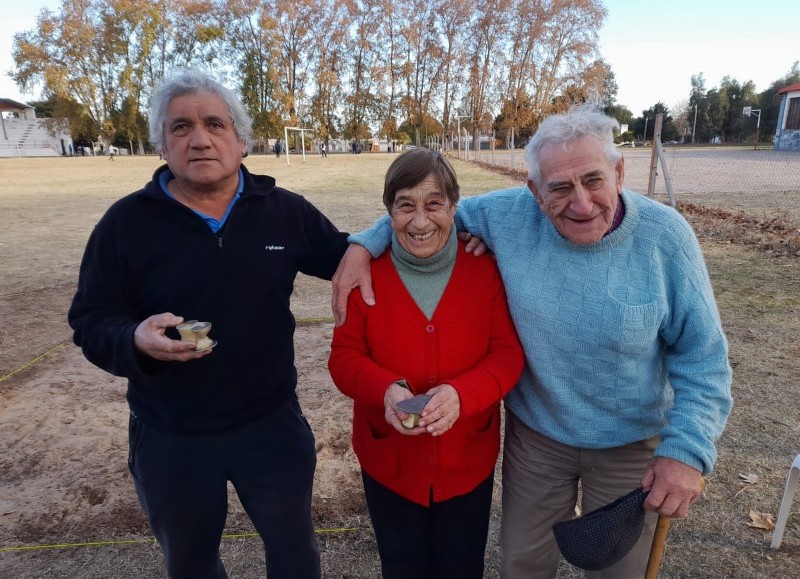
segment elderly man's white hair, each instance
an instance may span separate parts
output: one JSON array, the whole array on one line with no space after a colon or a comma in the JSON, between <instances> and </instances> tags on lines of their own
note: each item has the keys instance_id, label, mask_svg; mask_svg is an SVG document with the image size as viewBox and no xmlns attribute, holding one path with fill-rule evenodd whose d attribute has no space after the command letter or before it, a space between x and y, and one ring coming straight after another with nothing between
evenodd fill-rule
<instances>
[{"instance_id":1,"label":"elderly man's white hair","mask_svg":"<svg viewBox=\"0 0 800 579\"><path fill-rule=\"evenodd\" d=\"M573 106L568 112L550 116L543 121L525 148L525 155L528 166L529 177L537 187L541 187L541 175L538 156L542 148L547 144L560 144L565 147L571 143L588 136L596 138L603 146L606 157L614 167L623 154L615 147L613 140L614 131L619 129L619 123L614 119L606 115L593 103L587 103Z\"/></svg>"}]
</instances>

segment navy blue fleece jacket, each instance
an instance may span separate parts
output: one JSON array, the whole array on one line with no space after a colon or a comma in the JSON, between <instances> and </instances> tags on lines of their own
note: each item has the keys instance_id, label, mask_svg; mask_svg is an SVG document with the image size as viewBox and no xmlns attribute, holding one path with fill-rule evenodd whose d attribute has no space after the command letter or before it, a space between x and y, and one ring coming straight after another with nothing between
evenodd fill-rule
<instances>
[{"instance_id":1,"label":"navy blue fleece jacket","mask_svg":"<svg viewBox=\"0 0 800 579\"><path fill-rule=\"evenodd\" d=\"M128 400L131 408L145 423L173 432L220 432L264 416L294 393L297 377L294 365L293 338L295 323L290 307L290 297L297 272L330 280L347 245L346 234L339 232L321 212L300 196L275 186L274 178L251 174L242 166L244 189L221 230L215 235L201 217L189 208L168 197L158 185L159 175L167 166L157 169L152 181L142 189L113 203L91 234L80 269L78 288L68 315L76 343L91 362L110 373L128 378ZM139 354L134 346L134 329L145 318L165 312L212 323L211 337L219 342L212 354L200 359L187 362L161 362Z\"/></svg>"}]
</instances>

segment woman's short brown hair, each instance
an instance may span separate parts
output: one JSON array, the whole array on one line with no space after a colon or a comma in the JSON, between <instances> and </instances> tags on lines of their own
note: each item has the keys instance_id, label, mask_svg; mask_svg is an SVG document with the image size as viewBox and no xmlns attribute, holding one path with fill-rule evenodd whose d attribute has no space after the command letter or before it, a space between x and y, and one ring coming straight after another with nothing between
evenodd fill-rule
<instances>
[{"instance_id":1,"label":"woman's short brown hair","mask_svg":"<svg viewBox=\"0 0 800 579\"><path fill-rule=\"evenodd\" d=\"M416 148L404 152L393 161L386 173L383 197L383 203L390 214L398 191L416 186L423 181L431 174L435 177L447 198L453 205L457 204L460 196L460 190L455 172L448 160L440 153L432 150L421 148Z\"/></svg>"}]
</instances>

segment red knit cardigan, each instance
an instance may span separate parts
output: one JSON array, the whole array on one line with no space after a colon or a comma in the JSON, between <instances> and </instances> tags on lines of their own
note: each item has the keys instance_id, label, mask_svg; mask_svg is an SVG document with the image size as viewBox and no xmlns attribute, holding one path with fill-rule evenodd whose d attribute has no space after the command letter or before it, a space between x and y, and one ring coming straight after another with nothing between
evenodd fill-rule
<instances>
[{"instance_id":1,"label":"red knit cardigan","mask_svg":"<svg viewBox=\"0 0 800 579\"><path fill-rule=\"evenodd\" d=\"M411 501L428 507L432 491L434 503L470 492L493 471L500 445L500 401L520 377L523 365L523 353L510 317L500 276L493 259L489 256L475 257L464 252L464 245L460 242L454 270L431 320L426 317L406 289L387 252L372 263L372 280L377 304L370 307L364 303L358 290L350 293L346 323L334 331L329 369L336 386L354 401L352 445L363 469L381 484ZM425 393L432 387L445 383L452 385L459 394L461 414L451 429L437 438L427 434L408 436L398 433L384 418L384 395L390 384L402 378L406 379L413 393Z\"/></svg>"}]
</instances>

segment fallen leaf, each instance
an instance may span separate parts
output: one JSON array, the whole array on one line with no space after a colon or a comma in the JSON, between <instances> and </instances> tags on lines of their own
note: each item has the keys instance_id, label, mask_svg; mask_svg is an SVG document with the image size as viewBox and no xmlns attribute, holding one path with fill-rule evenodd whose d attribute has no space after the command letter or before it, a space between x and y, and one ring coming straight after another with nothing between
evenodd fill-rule
<instances>
[{"instance_id":1,"label":"fallen leaf","mask_svg":"<svg viewBox=\"0 0 800 579\"><path fill-rule=\"evenodd\" d=\"M755 484L757 483L759 479L758 475L751 473L747 473L749 474L739 474L739 478L746 483L751 484Z\"/></svg>"},{"instance_id":2,"label":"fallen leaf","mask_svg":"<svg viewBox=\"0 0 800 579\"><path fill-rule=\"evenodd\" d=\"M769 531L775 529L775 524L772 519L772 515L768 513L761 513L751 510L750 513L751 522L746 526L753 528Z\"/></svg>"}]
</instances>

